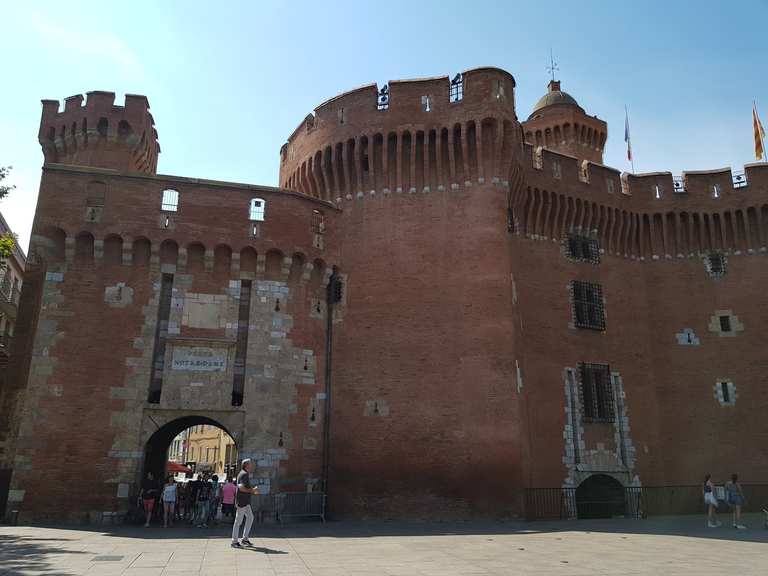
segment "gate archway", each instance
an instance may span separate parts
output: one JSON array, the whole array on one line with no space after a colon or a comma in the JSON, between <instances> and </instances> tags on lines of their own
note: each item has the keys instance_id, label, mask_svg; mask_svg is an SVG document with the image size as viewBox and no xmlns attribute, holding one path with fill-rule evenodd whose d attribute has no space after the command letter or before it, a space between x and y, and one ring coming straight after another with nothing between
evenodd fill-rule
<instances>
[{"instance_id":1,"label":"gate archway","mask_svg":"<svg viewBox=\"0 0 768 576\"><path fill-rule=\"evenodd\" d=\"M596 474L585 479L576 489L577 518L609 518L624 515L626 511L625 492L623 485L613 477L603 474Z\"/></svg>"},{"instance_id":2,"label":"gate archway","mask_svg":"<svg viewBox=\"0 0 768 576\"><path fill-rule=\"evenodd\" d=\"M240 438L225 426L216 420L207 416L199 415L185 415L172 420L159 427L151 434L144 447L145 452L141 478L145 478L147 473L151 472L156 479L163 478L165 474L168 450L174 438L186 429L200 425L209 425L223 430L235 441L235 445L238 446Z\"/></svg>"}]
</instances>

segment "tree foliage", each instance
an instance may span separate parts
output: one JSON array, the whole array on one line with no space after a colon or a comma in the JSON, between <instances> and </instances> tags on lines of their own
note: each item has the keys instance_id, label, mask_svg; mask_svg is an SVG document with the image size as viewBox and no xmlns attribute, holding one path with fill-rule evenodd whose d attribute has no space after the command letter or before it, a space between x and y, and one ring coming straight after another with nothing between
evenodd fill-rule
<instances>
[{"instance_id":1,"label":"tree foliage","mask_svg":"<svg viewBox=\"0 0 768 576\"><path fill-rule=\"evenodd\" d=\"M4 260L8 258L13 254L16 238L12 233L7 233L0 236L0 270L4 269ZM0 200L7 196L15 187L15 185L11 185L3 184L3 182L10 172L11 166L6 167L0 166Z\"/></svg>"}]
</instances>

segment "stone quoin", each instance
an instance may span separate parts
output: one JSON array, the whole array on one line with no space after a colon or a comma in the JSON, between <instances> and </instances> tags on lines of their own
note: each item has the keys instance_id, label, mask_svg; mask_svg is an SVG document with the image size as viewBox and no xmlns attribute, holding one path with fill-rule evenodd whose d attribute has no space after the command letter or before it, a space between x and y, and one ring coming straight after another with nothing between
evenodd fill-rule
<instances>
[{"instance_id":1,"label":"stone quoin","mask_svg":"<svg viewBox=\"0 0 768 576\"><path fill-rule=\"evenodd\" d=\"M279 188L157 174L158 136L146 97L129 95L120 107L108 91L44 102L39 137L45 160L9 379L2 403L0 468L13 468L8 504L24 521L97 519L126 511L145 471L161 473L169 441L190 424L217 424L233 436L240 456L258 460L257 476L274 491L326 491L331 517L445 518L524 515L526 488L577 487L600 475L621 486L697 484L707 471L737 472L754 481L768 480L766 353L768 311L763 293L768 282L768 164L702 172L627 174L601 164L608 125L585 110L555 79L526 121L517 119L514 78L503 69L479 68L456 75L364 86L323 102L297 126L280 150Z\"/></svg>"}]
</instances>

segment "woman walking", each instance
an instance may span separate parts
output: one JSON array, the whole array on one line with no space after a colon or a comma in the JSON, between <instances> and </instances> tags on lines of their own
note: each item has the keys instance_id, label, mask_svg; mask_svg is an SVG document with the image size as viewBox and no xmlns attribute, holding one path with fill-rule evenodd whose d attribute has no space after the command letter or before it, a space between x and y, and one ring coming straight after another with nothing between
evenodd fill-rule
<instances>
[{"instance_id":1,"label":"woman walking","mask_svg":"<svg viewBox=\"0 0 768 576\"><path fill-rule=\"evenodd\" d=\"M711 479L711 474L706 474L703 486L703 495L705 504L708 510L708 520L707 524L709 528L715 528L721 526L721 522L718 521L716 517L716 512L718 504L717 498L716 498L714 493L715 487Z\"/></svg>"},{"instance_id":2,"label":"woman walking","mask_svg":"<svg viewBox=\"0 0 768 576\"><path fill-rule=\"evenodd\" d=\"M738 475L734 473L731 477L731 481L726 484L726 491L727 501L732 509L732 513L733 527L737 529L746 529L745 525L741 524L741 508L745 502L745 500L742 489L738 481Z\"/></svg>"},{"instance_id":3,"label":"woman walking","mask_svg":"<svg viewBox=\"0 0 768 576\"><path fill-rule=\"evenodd\" d=\"M144 481L143 482L139 498L143 502L143 506L146 518L144 527L149 527L158 493L157 485L152 473L148 472Z\"/></svg>"},{"instance_id":4,"label":"woman walking","mask_svg":"<svg viewBox=\"0 0 768 576\"><path fill-rule=\"evenodd\" d=\"M162 492L162 498L164 509L164 526L166 529L169 525L169 520L172 527L173 523L177 496L177 487L172 475L168 475L166 482Z\"/></svg>"}]
</instances>

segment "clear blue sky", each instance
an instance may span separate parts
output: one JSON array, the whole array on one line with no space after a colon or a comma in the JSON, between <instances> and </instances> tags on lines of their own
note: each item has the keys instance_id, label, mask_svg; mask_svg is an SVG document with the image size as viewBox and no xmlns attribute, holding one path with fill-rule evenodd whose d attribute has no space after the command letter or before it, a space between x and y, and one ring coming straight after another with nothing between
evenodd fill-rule
<instances>
[{"instance_id":1,"label":"clear blue sky","mask_svg":"<svg viewBox=\"0 0 768 576\"><path fill-rule=\"evenodd\" d=\"M547 87L549 50L553 48L563 86L587 111L609 122L606 163L627 171L623 138L624 104L629 105L637 172L711 169L753 162L751 103L756 98L764 125L768 125L768 2L762 0L737 2L588 2L434 1L219 2L171 1L59 2L5 2L0 21L0 49L3 79L0 94L0 165L14 165L11 181L19 187L0 207L26 249L36 201L42 155L37 140L41 99L58 99L92 90L115 90L119 104L126 92L148 95L161 142L159 173L277 185L279 147L307 113L326 98L363 84L397 79L450 74L478 66L498 66L511 72L517 80L518 116L523 120Z\"/></svg>"}]
</instances>

